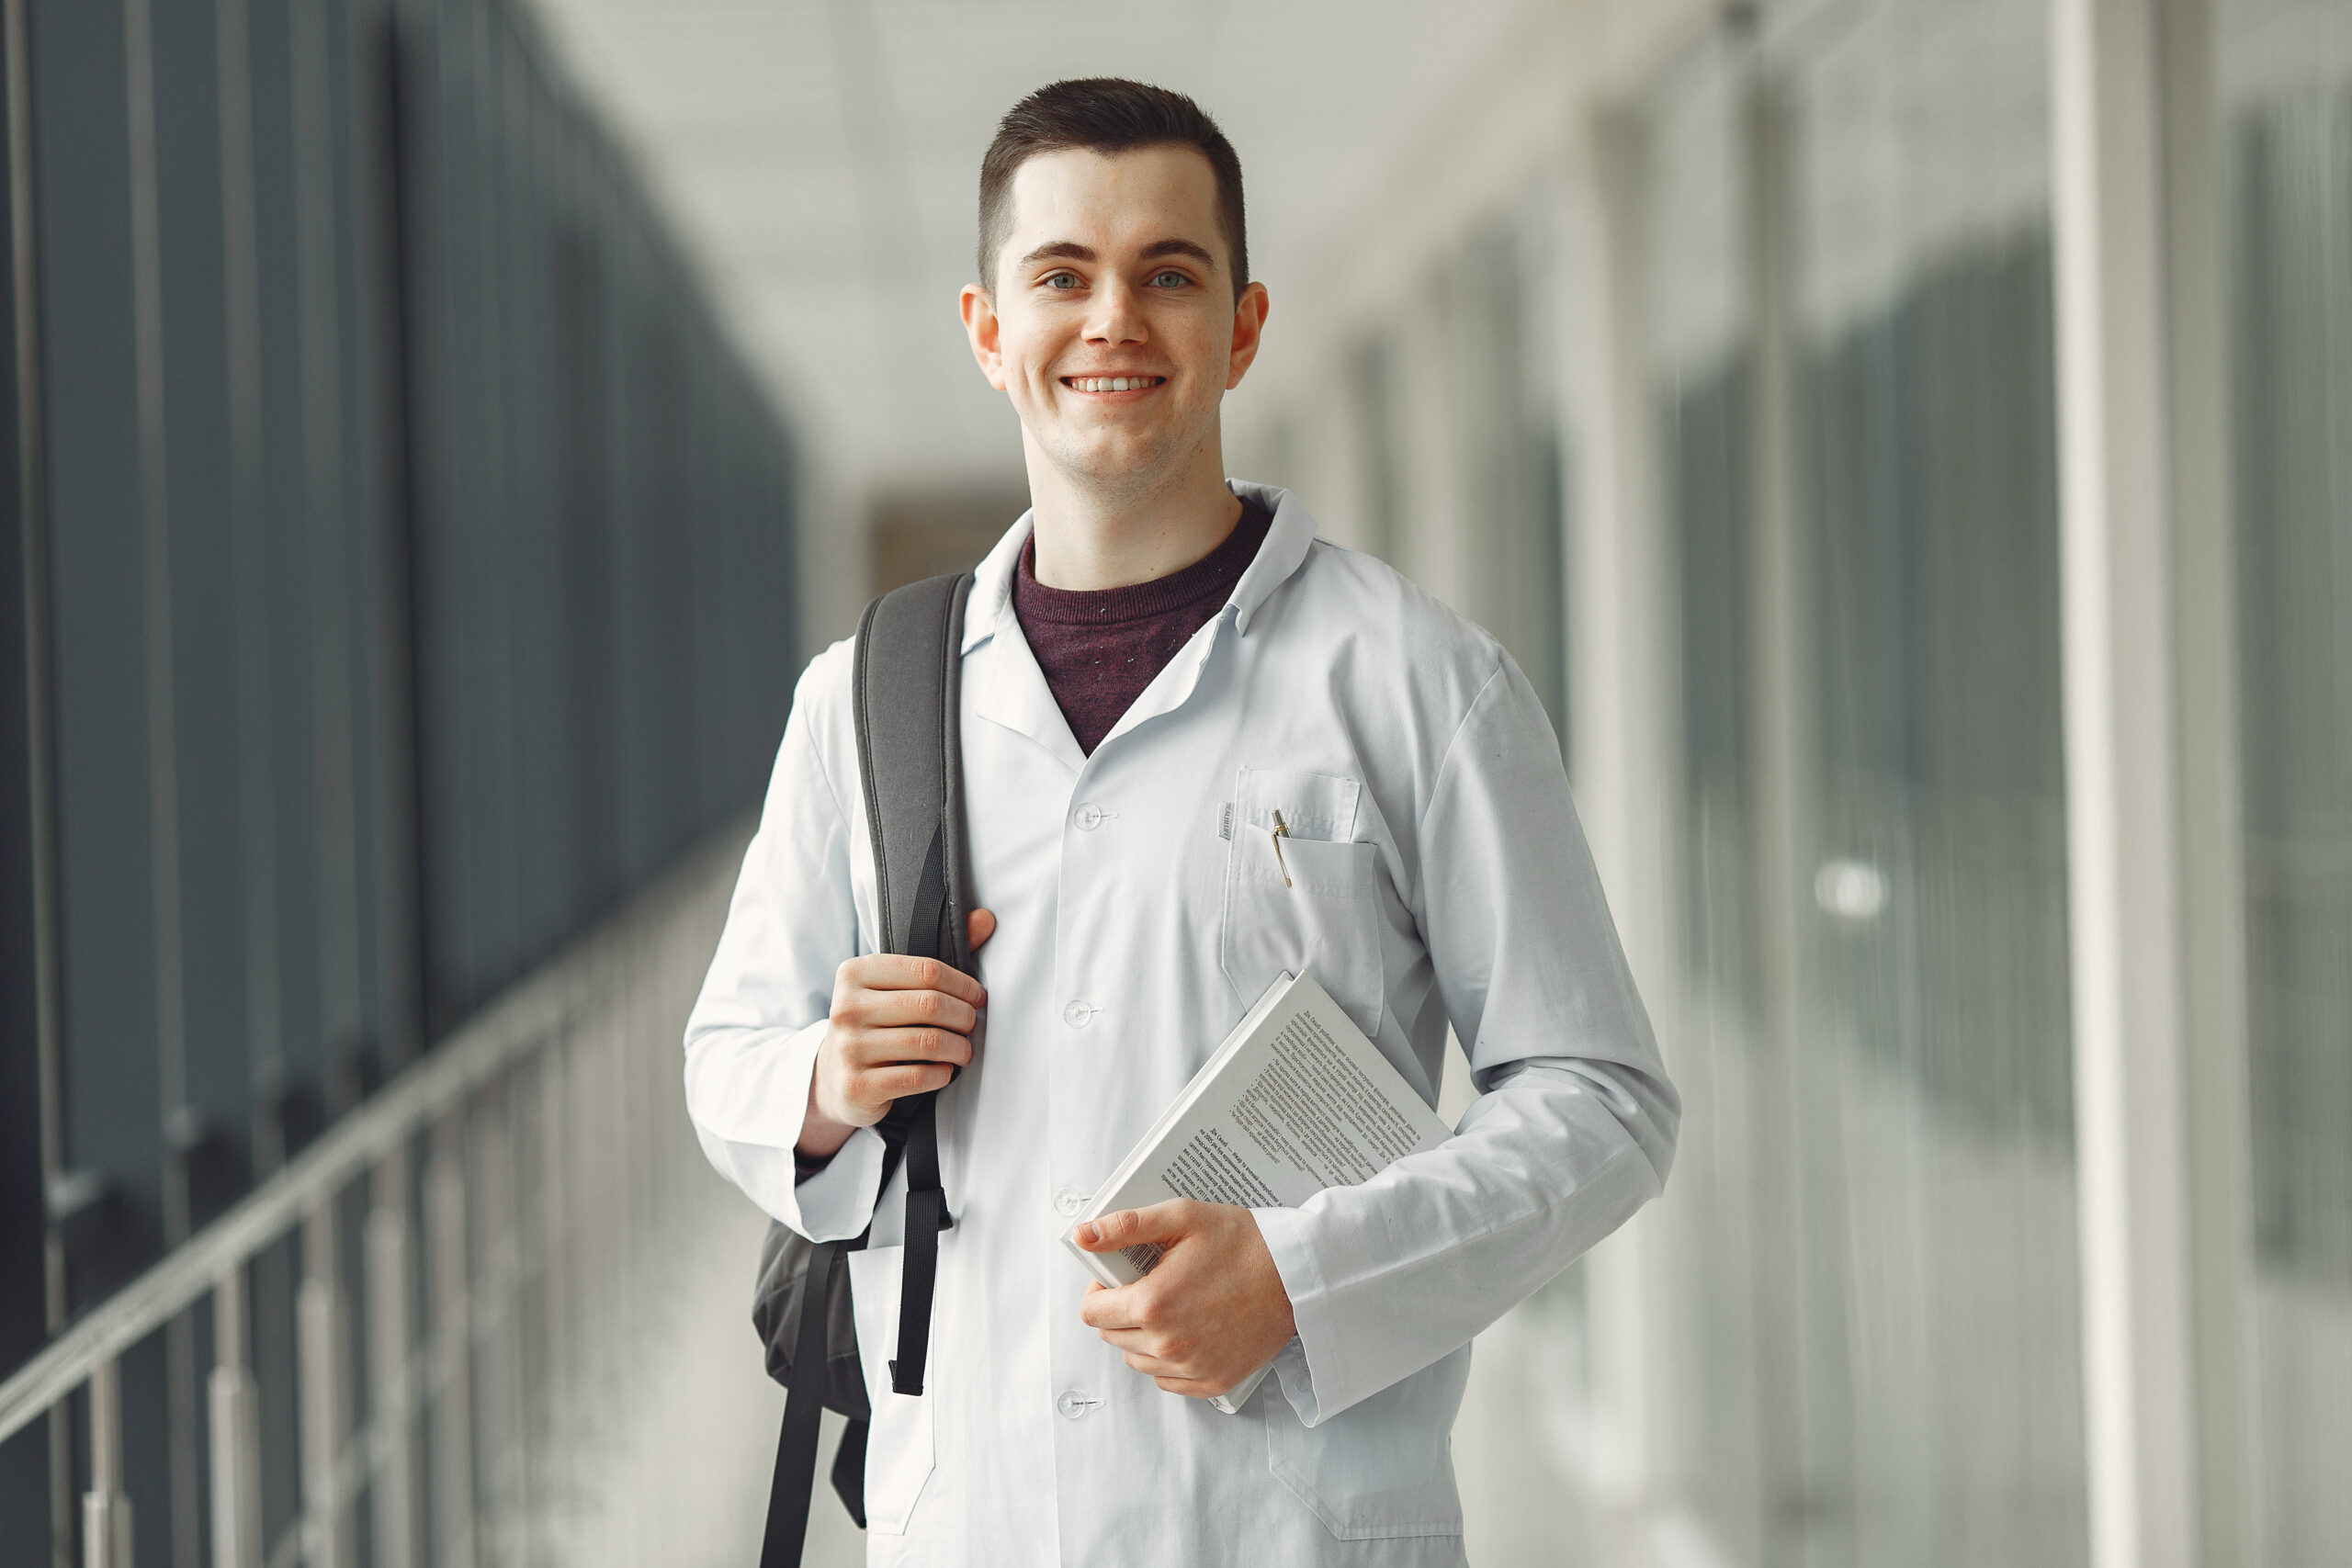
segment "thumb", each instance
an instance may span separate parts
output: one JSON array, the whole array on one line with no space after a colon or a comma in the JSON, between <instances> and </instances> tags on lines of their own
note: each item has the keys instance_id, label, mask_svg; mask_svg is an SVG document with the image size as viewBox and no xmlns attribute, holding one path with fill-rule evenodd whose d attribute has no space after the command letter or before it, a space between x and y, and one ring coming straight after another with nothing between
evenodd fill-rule
<instances>
[{"instance_id":1,"label":"thumb","mask_svg":"<svg viewBox=\"0 0 2352 1568\"><path fill-rule=\"evenodd\" d=\"M1095 1252L1118 1250L1142 1244L1171 1242L1185 1233L1181 1219L1182 1200L1173 1200L1138 1209L1116 1211L1077 1227L1076 1237L1081 1247Z\"/></svg>"},{"instance_id":2,"label":"thumb","mask_svg":"<svg viewBox=\"0 0 2352 1568\"><path fill-rule=\"evenodd\" d=\"M986 943L997 927L997 921L992 912L985 909L973 909L967 916L967 940L969 947L976 952Z\"/></svg>"}]
</instances>

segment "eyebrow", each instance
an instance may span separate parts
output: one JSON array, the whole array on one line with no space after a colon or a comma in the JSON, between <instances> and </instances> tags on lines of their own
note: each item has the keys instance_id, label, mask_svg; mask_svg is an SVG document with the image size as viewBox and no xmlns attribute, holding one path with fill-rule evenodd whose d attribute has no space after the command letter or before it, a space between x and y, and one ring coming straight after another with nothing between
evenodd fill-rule
<instances>
[{"instance_id":1,"label":"eyebrow","mask_svg":"<svg viewBox=\"0 0 2352 1568\"><path fill-rule=\"evenodd\" d=\"M1139 259L1151 260L1172 256L1182 256L1194 259L1213 268L1216 260L1211 252L1195 243L1179 238L1159 240L1139 252ZM1048 258L1091 262L1099 259L1093 250L1074 241L1056 241L1039 246L1021 258L1021 265L1025 266Z\"/></svg>"}]
</instances>

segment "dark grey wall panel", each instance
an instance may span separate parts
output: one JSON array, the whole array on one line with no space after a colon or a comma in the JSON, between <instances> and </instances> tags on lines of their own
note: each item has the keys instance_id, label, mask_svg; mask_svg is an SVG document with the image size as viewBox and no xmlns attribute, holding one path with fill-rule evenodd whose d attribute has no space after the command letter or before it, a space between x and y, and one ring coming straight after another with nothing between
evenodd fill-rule
<instances>
[{"instance_id":1,"label":"dark grey wall panel","mask_svg":"<svg viewBox=\"0 0 2352 1568\"><path fill-rule=\"evenodd\" d=\"M38 319L48 353L29 392L45 429L47 572L8 601L0 745L10 838L0 832L0 1019L15 1040L31 1002L28 647L50 659L56 783L64 1166L90 1194L62 1229L74 1311L84 1310L270 1171L344 1110L759 795L790 694L794 463L777 420L599 129L571 98L507 0L35 0L31 6ZM0 1278L40 1280L45 1202L38 1155L38 1075L14 1055L0 1089L9 1162L0 1168ZM290 1418L268 1332L260 1334L271 1514L291 1517ZM0 1359L12 1365L44 1331L17 1302ZM256 1276L256 1321L284 1318L290 1279ZM128 1391L151 1414L165 1371ZM47 615L47 636L26 644L25 612Z\"/></svg>"},{"instance_id":2,"label":"dark grey wall panel","mask_svg":"<svg viewBox=\"0 0 2352 1568\"><path fill-rule=\"evenodd\" d=\"M38 909L41 819L48 807L47 739L36 687L43 602L27 580L40 575L37 454L26 450L28 408L17 393L18 321L34 302L17 293L18 279L11 265L0 291L0 1365L17 1365L38 1349L48 1333L46 1279L40 1265L46 1232L40 1082L47 1043L41 1039L40 998L49 959ZM0 1521L41 1520L51 1500L47 1427L38 1424L0 1446ZM12 204L0 203L0 254L13 256L16 236Z\"/></svg>"},{"instance_id":3,"label":"dark grey wall panel","mask_svg":"<svg viewBox=\"0 0 2352 1568\"><path fill-rule=\"evenodd\" d=\"M102 1173L115 1191L114 1213L76 1287L83 1299L111 1288L153 1254L160 1236L161 1121L156 1066L155 908L147 666L146 575L133 305L130 175L122 9L110 6L43 5L33 11L33 42L44 87L37 99L51 551L58 761L67 1117L65 1163Z\"/></svg>"},{"instance_id":4,"label":"dark grey wall panel","mask_svg":"<svg viewBox=\"0 0 2352 1568\"><path fill-rule=\"evenodd\" d=\"M184 1030L184 1091L179 1104L163 1106L168 1136L186 1168L187 1213L168 1218L167 1234L215 1213L244 1182L250 1085L244 925L218 912L242 910L244 892L242 852L232 439L229 414L225 261L217 73L165 69L157 72L153 87L160 251L171 262L161 270L161 336L169 562ZM165 5L153 11L155 53L161 61L213 59L217 41L210 7Z\"/></svg>"}]
</instances>

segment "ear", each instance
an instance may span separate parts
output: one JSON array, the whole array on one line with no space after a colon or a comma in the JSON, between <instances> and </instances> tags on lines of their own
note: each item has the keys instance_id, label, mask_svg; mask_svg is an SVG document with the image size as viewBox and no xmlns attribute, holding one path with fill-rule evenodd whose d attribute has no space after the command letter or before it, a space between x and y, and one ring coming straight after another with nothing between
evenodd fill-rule
<instances>
[{"instance_id":1,"label":"ear","mask_svg":"<svg viewBox=\"0 0 2352 1568\"><path fill-rule=\"evenodd\" d=\"M1253 361L1259 349L1270 305L1269 294L1262 283L1251 282L1245 287L1237 301L1233 322L1227 390L1238 387Z\"/></svg>"},{"instance_id":2,"label":"ear","mask_svg":"<svg viewBox=\"0 0 2352 1568\"><path fill-rule=\"evenodd\" d=\"M964 286L959 297L960 313L975 359L992 389L1005 390L1001 347L1001 324L989 292L977 284Z\"/></svg>"}]
</instances>

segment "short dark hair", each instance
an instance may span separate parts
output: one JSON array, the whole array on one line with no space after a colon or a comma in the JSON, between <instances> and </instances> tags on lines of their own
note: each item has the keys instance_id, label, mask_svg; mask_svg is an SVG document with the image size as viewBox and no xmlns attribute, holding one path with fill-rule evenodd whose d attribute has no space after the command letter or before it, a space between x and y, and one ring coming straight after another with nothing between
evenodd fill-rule
<instances>
[{"instance_id":1,"label":"short dark hair","mask_svg":"<svg viewBox=\"0 0 2352 1568\"><path fill-rule=\"evenodd\" d=\"M1076 150L1110 153L1161 145L1191 146L1207 160L1215 175L1220 221L1227 243L1236 297L1249 279L1242 175L1237 152L1216 123L1190 96L1148 84L1114 77L1058 81L1028 96L1005 114L983 159L979 183L978 263L982 286L993 291L997 256L1010 235L1010 186L1021 164L1040 153Z\"/></svg>"}]
</instances>

